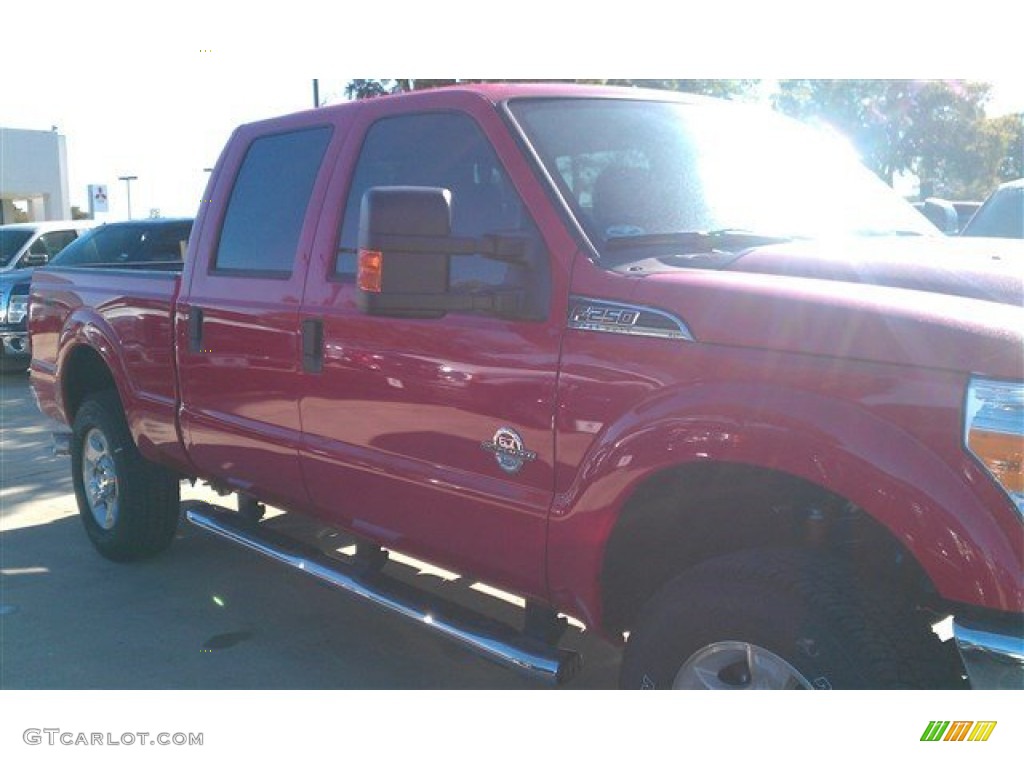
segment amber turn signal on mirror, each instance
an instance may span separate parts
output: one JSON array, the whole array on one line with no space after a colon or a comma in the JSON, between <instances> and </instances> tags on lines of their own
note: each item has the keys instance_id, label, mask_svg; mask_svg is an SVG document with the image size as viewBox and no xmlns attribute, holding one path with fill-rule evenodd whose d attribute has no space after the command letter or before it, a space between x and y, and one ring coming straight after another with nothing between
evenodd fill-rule
<instances>
[{"instance_id":1,"label":"amber turn signal on mirror","mask_svg":"<svg viewBox=\"0 0 1024 768\"><path fill-rule=\"evenodd\" d=\"M380 293L382 289L383 254L379 251L360 249L358 255L358 285L359 289L367 292Z\"/></svg>"}]
</instances>

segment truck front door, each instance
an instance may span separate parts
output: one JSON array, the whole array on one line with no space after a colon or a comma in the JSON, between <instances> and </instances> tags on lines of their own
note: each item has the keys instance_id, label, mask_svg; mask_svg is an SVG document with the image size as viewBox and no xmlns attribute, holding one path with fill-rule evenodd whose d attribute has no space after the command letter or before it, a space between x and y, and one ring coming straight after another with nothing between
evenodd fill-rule
<instances>
[{"instance_id":1,"label":"truck front door","mask_svg":"<svg viewBox=\"0 0 1024 768\"><path fill-rule=\"evenodd\" d=\"M304 429L302 466L311 497L319 513L385 544L536 595L543 589L545 534L554 481L553 425L559 346L565 323L567 274L553 252L566 245L546 242L518 189L534 181L493 109L474 99L465 111L397 113L387 105L365 112L339 164L353 172L336 174L338 209L333 219L325 209L301 314L303 324L321 334L321 358L306 375L301 412ZM530 292L533 311L521 317L451 312L438 320L371 317L357 310L355 276L360 202L367 188L393 185L446 187L452 195L453 234L478 236L500 232L523 238L539 256L538 267L526 268L476 256L451 256L451 291L472 291L517 288Z\"/></svg>"}]
</instances>

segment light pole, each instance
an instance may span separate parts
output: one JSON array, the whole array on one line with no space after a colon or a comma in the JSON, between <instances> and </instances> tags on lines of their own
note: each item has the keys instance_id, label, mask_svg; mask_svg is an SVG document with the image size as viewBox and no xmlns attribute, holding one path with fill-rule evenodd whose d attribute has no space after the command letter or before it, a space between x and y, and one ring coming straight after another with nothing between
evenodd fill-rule
<instances>
[{"instance_id":1,"label":"light pole","mask_svg":"<svg viewBox=\"0 0 1024 768\"><path fill-rule=\"evenodd\" d=\"M128 176L120 176L119 179L126 182L128 211L128 218L130 221L132 217L131 212L131 201L130 190L131 182L138 179L138 177L133 175Z\"/></svg>"}]
</instances>

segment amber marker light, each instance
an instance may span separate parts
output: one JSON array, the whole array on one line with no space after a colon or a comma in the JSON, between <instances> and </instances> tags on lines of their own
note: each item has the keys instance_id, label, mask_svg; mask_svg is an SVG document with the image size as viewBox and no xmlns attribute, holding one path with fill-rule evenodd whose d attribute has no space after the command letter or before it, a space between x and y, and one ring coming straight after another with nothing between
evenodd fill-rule
<instances>
[{"instance_id":1,"label":"amber marker light","mask_svg":"<svg viewBox=\"0 0 1024 768\"><path fill-rule=\"evenodd\" d=\"M965 442L968 449L986 468L1013 500L1019 511L1024 515L1024 385L1019 383L973 379L968 391L965 419Z\"/></svg>"},{"instance_id":2,"label":"amber marker light","mask_svg":"<svg viewBox=\"0 0 1024 768\"><path fill-rule=\"evenodd\" d=\"M380 293L382 289L383 254L378 251L360 249L358 257L358 288L366 292Z\"/></svg>"}]
</instances>

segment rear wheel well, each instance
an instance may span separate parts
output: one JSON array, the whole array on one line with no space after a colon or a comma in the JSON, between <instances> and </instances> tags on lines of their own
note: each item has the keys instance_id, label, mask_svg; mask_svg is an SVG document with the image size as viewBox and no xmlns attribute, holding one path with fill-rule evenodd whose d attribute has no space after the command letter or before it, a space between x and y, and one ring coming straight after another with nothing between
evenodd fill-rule
<instances>
[{"instance_id":1,"label":"rear wheel well","mask_svg":"<svg viewBox=\"0 0 1024 768\"><path fill-rule=\"evenodd\" d=\"M116 383L108 366L97 352L88 346L79 346L71 352L63 367L62 379L63 397L66 418L69 424L73 423L79 408L88 395L105 390L111 390L117 393Z\"/></svg>"},{"instance_id":2,"label":"rear wheel well","mask_svg":"<svg viewBox=\"0 0 1024 768\"><path fill-rule=\"evenodd\" d=\"M808 481L784 473L746 465L718 463L702 463L661 471L641 484L623 508L607 544L601 576L603 626L610 635L630 629L643 605L662 585L701 562L734 552L774 547L814 550L843 563L848 572L861 575L866 582L883 579L888 586L903 593L908 599L921 603L933 589L922 569L890 532L852 503Z\"/></svg>"}]
</instances>

